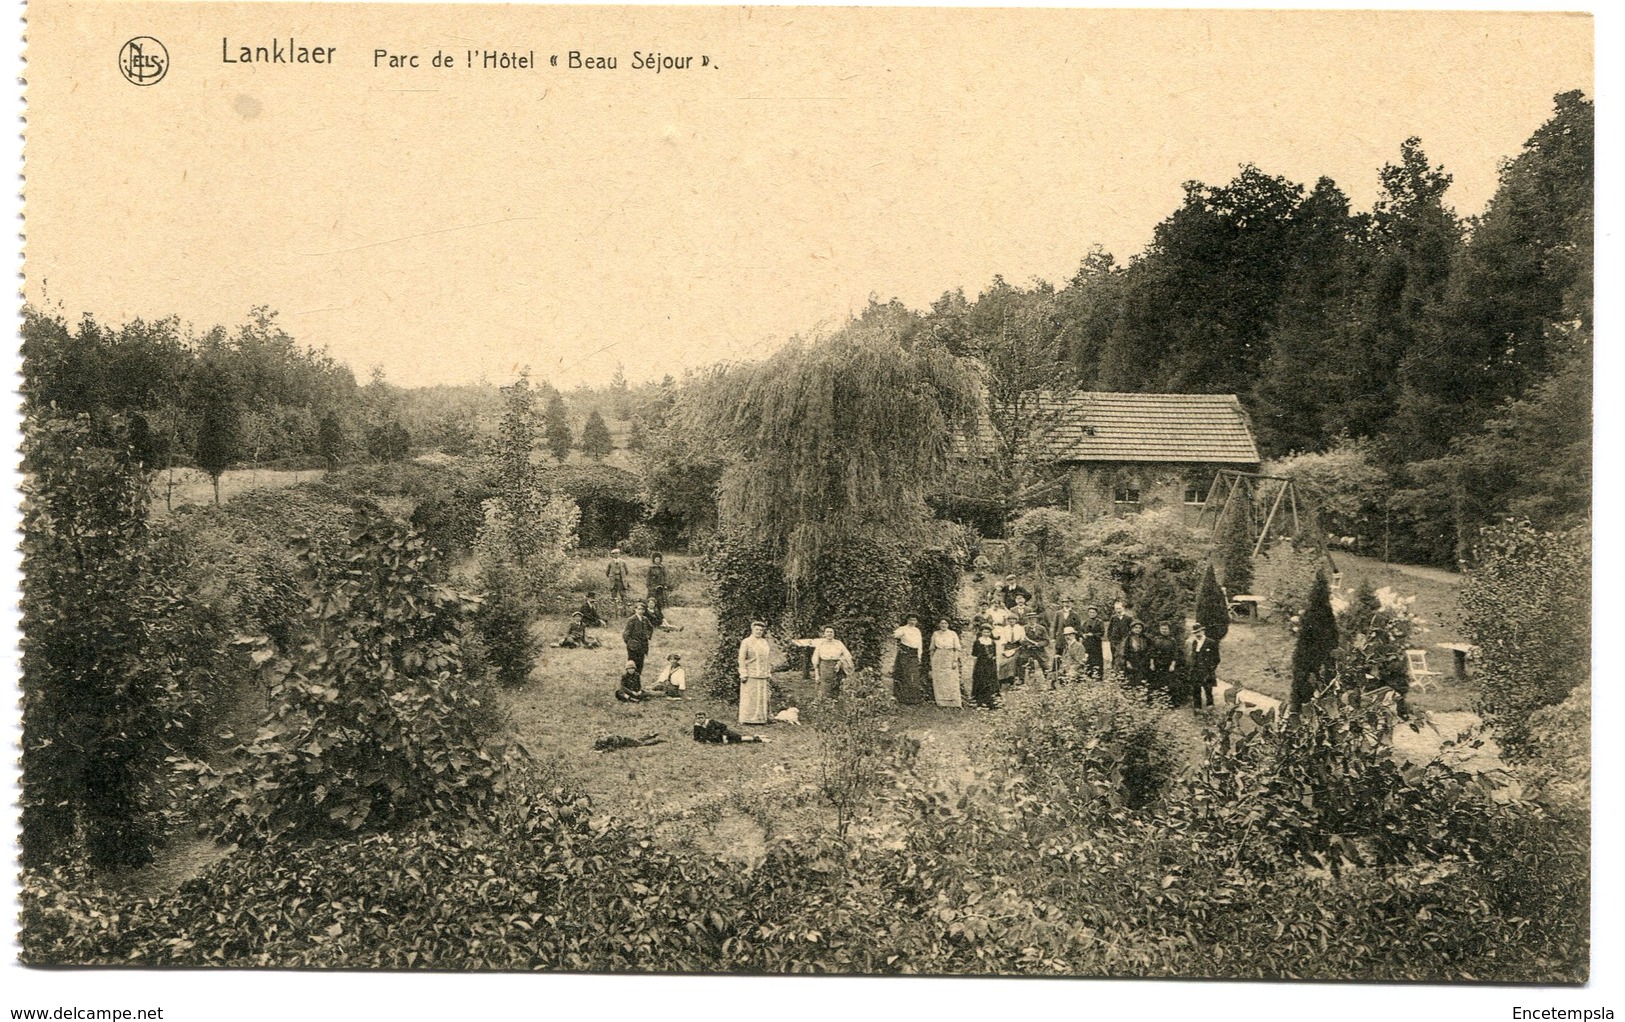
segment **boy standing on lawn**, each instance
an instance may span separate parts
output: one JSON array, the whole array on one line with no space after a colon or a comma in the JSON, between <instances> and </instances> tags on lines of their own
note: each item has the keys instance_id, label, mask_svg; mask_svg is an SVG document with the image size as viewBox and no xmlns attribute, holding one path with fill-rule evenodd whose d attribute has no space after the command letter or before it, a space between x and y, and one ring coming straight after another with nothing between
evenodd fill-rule
<instances>
[{"instance_id":1,"label":"boy standing on lawn","mask_svg":"<svg viewBox=\"0 0 1625 1022\"><path fill-rule=\"evenodd\" d=\"M610 559L606 567L606 576L609 581L610 598L618 608L624 608L628 590L627 585L628 567L622 556L619 548L613 548L611 552Z\"/></svg>"}]
</instances>

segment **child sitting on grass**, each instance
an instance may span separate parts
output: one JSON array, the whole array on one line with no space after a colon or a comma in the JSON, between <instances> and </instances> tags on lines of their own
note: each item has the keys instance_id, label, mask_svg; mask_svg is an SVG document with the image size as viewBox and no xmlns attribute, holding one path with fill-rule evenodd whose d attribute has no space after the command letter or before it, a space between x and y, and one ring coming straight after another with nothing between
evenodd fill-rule
<instances>
[{"instance_id":1,"label":"child sitting on grass","mask_svg":"<svg viewBox=\"0 0 1625 1022\"><path fill-rule=\"evenodd\" d=\"M667 655L667 664L657 680L655 691L663 693L668 699L682 699L686 691L686 672L681 663L679 653L674 652Z\"/></svg>"},{"instance_id":2,"label":"child sitting on grass","mask_svg":"<svg viewBox=\"0 0 1625 1022\"><path fill-rule=\"evenodd\" d=\"M626 664L614 697L619 701L626 702L639 702L647 698L647 694L642 690L641 676L638 671L636 662L629 659Z\"/></svg>"}]
</instances>

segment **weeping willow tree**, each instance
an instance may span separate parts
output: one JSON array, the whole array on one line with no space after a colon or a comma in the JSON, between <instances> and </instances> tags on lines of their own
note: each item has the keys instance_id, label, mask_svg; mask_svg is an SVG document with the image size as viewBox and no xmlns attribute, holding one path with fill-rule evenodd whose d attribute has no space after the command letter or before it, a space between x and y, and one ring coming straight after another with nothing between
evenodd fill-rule
<instances>
[{"instance_id":1,"label":"weeping willow tree","mask_svg":"<svg viewBox=\"0 0 1625 1022\"><path fill-rule=\"evenodd\" d=\"M771 545L782 559L786 580L792 585L810 580L820 559L835 546L856 537L885 541L917 541L927 517L923 497L945 470L951 428L971 422L977 402L976 377L968 365L935 345L902 346L888 328L852 325L825 341L793 343L765 362L724 372L712 381L705 396L715 434L739 456L721 478L720 513L723 524Z\"/></svg>"},{"instance_id":2,"label":"weeping willow tree","mask_svg":"<svg viewBox=\"0 0 1625 1022\"><path fill-rule=\"evenodd\" d=\"M794 342L765 362L725 369L695 387L685 403L703 434L715 438L732 455L718 487L721 532L771 555L787 588L788 626L799 630L835 622L860 660L871 659L908 595L906 554L930 545L925 494L941 484L952 434L972 422L980 393L973 367L934 344L905 344L900 323L853 322L828 339ZM896 570L877 580L874 569L895 564Z\"/></svg>"}]
</instances>

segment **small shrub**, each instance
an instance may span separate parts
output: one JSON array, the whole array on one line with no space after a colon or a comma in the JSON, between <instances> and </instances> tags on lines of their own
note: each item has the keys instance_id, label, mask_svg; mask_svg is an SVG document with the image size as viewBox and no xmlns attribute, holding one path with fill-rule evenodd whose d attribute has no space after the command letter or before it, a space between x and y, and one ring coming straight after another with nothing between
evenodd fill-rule
<instances>
[{"instance_id":1,"label":"small shrub","mask_svg":"<svg viewBox=\"0 0 1625 1022\"><path fill-rule=\"evenodd\" d=\"M1068 686L1042 694L1035 700L1013 702L998 718L995 733L1000 746L1013 755L1016 767L1046 789L1059 791L1076 804L1099 807L1119 803L1138 809L1158 797L1174 774L1181 754L1166 712L1110 683Z\"/></svg>"},{"instance_id":2,"label":"small shrub","mask_svg":"<svg viewBox=\"0 0 1625 1022\"><path fill-rule=\"evenodd\" d=\"M1254 592L1253 551L1255 540L1252 504L1246 491L1239 487L1232 492L1217 528L1216 553L1225 590L1232 595Z\"/></svg>"},{"instance_id":3,"label":"small shrub","mask_svg":"<svg viewBox=\"0 0 1625 1022\"><path fill-rule=\"evenodd\" d=\"M812 721L820 736L820 792L835 810L837 837L844 839L852 822L878 791L888 768L910 740L892 734L885 721L891 707L890 688L874 670L867 667L845 681L836 699L822 700L813 708Z\"/></svg>"},{"instance_id":4,"label":"small shrub","mask_svg":"<svg viewBox=\"0 0 1625 1022\"><path fill-rule=\"evenodd\" d=\"M512 688L524 685L535 667L541 644L532 635L530 626L534 616L534 605L527 597L515 570L501 561L489 561L482 565L480 574L481 602L474 619L481 642L481 654L501 685Z\"/></svg>"},{"instance_id":5,"label":"small shrub","mask_svg":"<svg viewBox=\"0 0 1625 1022\"><path fill-rule=\"evenodd\" d=\"M1368 585L1363 587L1338 619L1339 647L1335 655L1338 681L1342 684L1364 689L1387 688L1398 694L1401 712L1406 711L1405 698L1409 692L1410 680L1406 652L1411 646L1415 620L1403 604L1385 609Z\"/></svg>"},{"instance_id":6,"label":"small shrub","mask_svg":"<svg viewBox=\"0 0 1625 1022\"><path fill-rule=\"evenodd\" d=\"M1222 641L1228 635L1230 616L1226 595L1219 584L1213 567L1210 562L1204 571L1195 596L1192 616L1196 622L1203 625L1208 636L1216 642Z\"/></svg>"},{"instance_id":7,"label":"small shrub","mask_svg":"<svg viewBox=\"0 0 1625 1022\"><path fill-rule=\"evenodd\" d=\"M1334 656L1338 648L1338 627L1330 602L1329 584L1323 572L1317 574L1307 598L1291 660L1292 679L1292 706L1296 708L1311 697L1320 686L1335 676Z\"/></svg>"}]
</instances>

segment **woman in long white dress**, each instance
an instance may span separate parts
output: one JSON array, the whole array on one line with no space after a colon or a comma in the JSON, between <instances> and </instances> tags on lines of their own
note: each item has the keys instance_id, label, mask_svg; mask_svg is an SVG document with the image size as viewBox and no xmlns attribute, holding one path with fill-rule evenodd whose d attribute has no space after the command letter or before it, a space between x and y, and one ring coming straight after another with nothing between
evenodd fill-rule
<instances>
[{"instance_id":1,"label":"woman in long white dress","mask_svg":"<svg viewBox=\"0 0 1625 1022\"><path fill-rule=\"evenodd\" d=\"M740 687L739 720L741 724L769 724L769 706L772 653L766 634L765 621L752 621L751 634L741 641L739 651L739 667Z\"/></svg>"},{"instance_id":2,"label":"woman in long white dress","mask_svg":"<svg viewBox=\"0 0 1625 1022\"><path fill-rule=\"evenodd\" d=\"M998 661L998 676L1002 687L1021 683L1017 673L1019 654L1026 639L1026 631L1021 622L1012 616L1008 618L1004 624L995 628L995 637L998 643L999 656Z\"/></svg>"},{"instance_id":3,"label":"woman in long white dress","mask_svg":"<svg viewBox=\"0 0 1625 1022\"><path fill-rule=\"evenodd\" d=\"M962 708L961 687L962 664L961 659L962 648L959 635L952 629L949 620L945 618L940 620L930 640L930 670L934 700L939 707Z\"/></svg>"}]
</instances>

